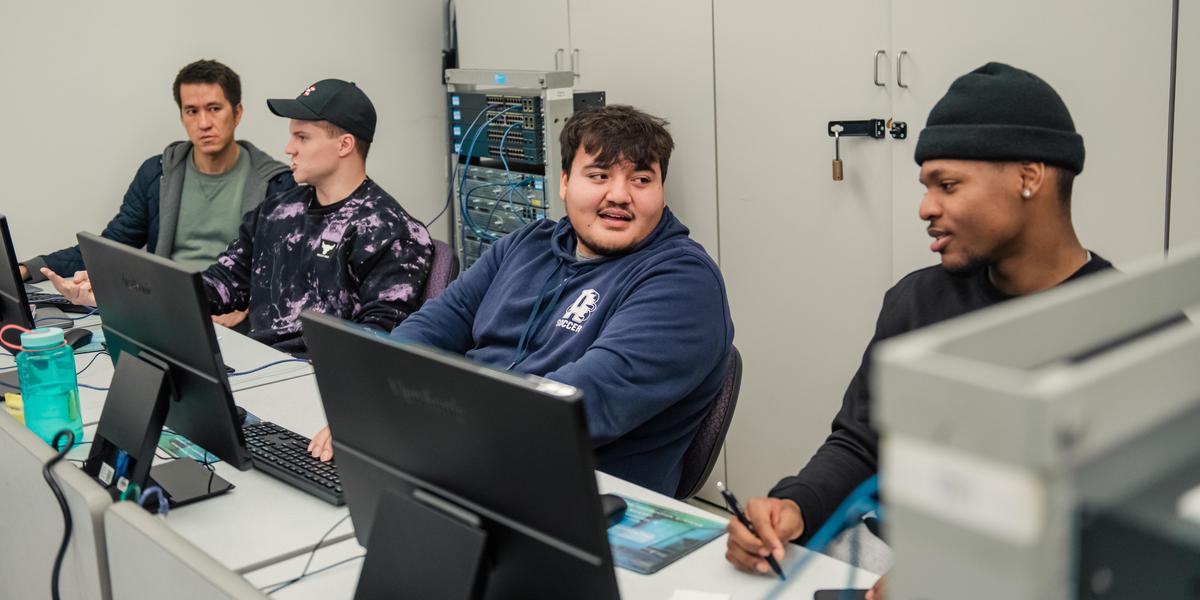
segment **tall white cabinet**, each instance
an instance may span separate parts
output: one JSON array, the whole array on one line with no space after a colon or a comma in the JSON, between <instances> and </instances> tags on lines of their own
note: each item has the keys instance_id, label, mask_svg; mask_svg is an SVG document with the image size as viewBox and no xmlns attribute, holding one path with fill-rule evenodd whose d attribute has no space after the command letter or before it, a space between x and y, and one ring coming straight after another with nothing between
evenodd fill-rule
<instances>
[{"instance_id":1,"label":"tall white cabinet","mask_svg":"<svg viewBox=\"0 0 1200 600\"><path fill-rule=\"evenodd\" d=\"M1153 0L1135 3L1080 0L1016 0L1000 3L957 2L953 0L892 0L892 35L895 52L907 52L902 67L905 88L893 88L895 118L907 120L913 133L920 131L929 112L954 78L989 61L1005 62L1031 71L1049 82L1062 96L1086 145L1085 171L1076 179L1071 213L1082 243L1117 264L1164 251L1168 110L1171 52L1171 0ZM898 278L916 268L934 263L925 232L915 213L924 189L919 185L913 156L916 134L894 152L894 198L893 276Z\"/></svg>"},{"instance_id":2,"label":"tall white cabinet","mask_svg":"<svg viewBox=\"0 0 1200 600\"><path fill-rule=\"evenodd\" d=\"M781 477L798 471L822 441L873 330L884 291L900 276L936 261L916 211L923 193L912 152L929 111L955 78L991 60L1031 70L1051 83L1065 99L1088 149L1085 170L1076 182L1072 214L1083 243L1118 264L1163 252L1167 228L1167 145L1173 1L1014 0L1004 3L955 2L951 0L847 0L836 3L780 2L764 0L690 0L587 2L580 0L524 0L514 3L458 0L459 36L463 66L529 68L575 68L580 88L606 89L609 103L630 103L667 118L678 144L667 182L668 202L721 265L727 285L744 371L740 401L726 444L726 462L716 473L743 496L763 494ZM1193 3L1181 2L1171 243L1200 239L1199 121L1185 108L1200 100L1200 12ZM908 140L847 138L840 143L845 180L831 179L834 140L825 134L829 120L892 119L908 123ZM506 10L538 6L544 35L515 39L505 34Z\"/></svg>"},{"instance_id":3,"label":"tall white cabinet","mask_svg":"<svg viewBox=\"0 0 1200 600\"><path fill-rule=\"evenodd\" d=\"M795 471L826 434L865 341L870 337L880 297L890 281L892 139L847 138L841 142L844 181L832 181L833 139L826 136L827 121L890 117L890 87L875 85L874 60L877 51L888 48L889 29L874 0L851 0L835 3L749 3L739 0L717 0L714 4L721 264L733 312L736 342L744 357L744 372L739 403L726 444L727 481L742 496L763 494L779 477ZM856 35L843 34L838 23L855 23ZM878 57L881 81L887 75L886 57Z\"/></svg>"}]
</instances>

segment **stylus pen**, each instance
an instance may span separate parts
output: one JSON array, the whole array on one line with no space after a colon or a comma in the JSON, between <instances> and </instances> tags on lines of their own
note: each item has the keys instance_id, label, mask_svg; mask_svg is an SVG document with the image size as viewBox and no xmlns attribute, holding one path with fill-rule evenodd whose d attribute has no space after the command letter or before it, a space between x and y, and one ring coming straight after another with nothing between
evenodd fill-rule
<instances>
[{"instance_id":1,"label":"stylus pen","mask_svg":"<svg viewBox=\"0 0 1200 600\"><path fill-rule=\"evenodd\" d=\"M744 513L737 500L731 491L726 488L722 482L718 482L718 486L723 497L729 508L735 515L740 522L752 533L761 540L761 539L754 527ZM778 575L781 580L787 580L781 567L773 555L768 554L765 558L772 570Z\"/></svg>"}]
</instances>

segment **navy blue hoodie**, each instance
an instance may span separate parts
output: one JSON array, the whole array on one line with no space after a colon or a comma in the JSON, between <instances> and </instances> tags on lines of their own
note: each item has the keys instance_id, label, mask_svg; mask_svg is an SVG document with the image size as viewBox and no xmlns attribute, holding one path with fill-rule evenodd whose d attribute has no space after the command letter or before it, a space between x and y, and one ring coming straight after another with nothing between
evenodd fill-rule
<instances>
[{"instance_id":1,"label":"navy blue hoodie","mask_svg":"<svg viewBox=\"0 0 1200 600\"><path fill-rule=\"evenodd\" d=\"M628 254L582 261L576 259L576 235L568 220L535 222L501 239L439 297L425 305L392 331L393 337L437 347L491 365L545 377L577 387L583 392L586 417L600 470L672 496L679 482L682 457L722 383L725 362L732 345L733 329L723 280L717 266L702 248L688 237L688 229L665 208L661 221L646 240Z\"/></svg>"}]
</instances>

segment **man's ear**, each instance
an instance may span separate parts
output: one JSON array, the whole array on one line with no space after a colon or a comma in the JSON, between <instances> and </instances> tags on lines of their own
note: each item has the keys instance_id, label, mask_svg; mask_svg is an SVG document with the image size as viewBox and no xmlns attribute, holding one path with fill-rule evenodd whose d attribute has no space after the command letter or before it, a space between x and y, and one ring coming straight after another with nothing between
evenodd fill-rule
<instances>
[{"instance_id":1,"label":"man's ear","mask_svg":"<svg viewBox=\"0 0 1200 600\"><path fill-rule=\"evenodd\" d=\"M569 171L562 171L560 177L559 194L561 200L565 201L565 190L566 190L569 177Z\"/></svg>"},{"instance_id":2,"label":"man's ear","mask_svg":"<svg viewBox=\"0 0 1200 600\"><path fill-rule=\"evenodd\" d=\"M340 159L347 156L356 151L356 145L357 141L353 135L348 133L342 135L339 141L338 155Z\"/></svg>"},{"instance_id":3,"label":"man's ear","mask_svg":"<svg viewBox=\"0 0 1200 600\"><path fill-rule=\"evenodd\" d=\"M1028 198L1037 196L1039 192L1047 182L1047 168L1045 162L1021 162L1019 172L1021 189L1019 192L1022 196Z\"/></svg>"}]
</instances>

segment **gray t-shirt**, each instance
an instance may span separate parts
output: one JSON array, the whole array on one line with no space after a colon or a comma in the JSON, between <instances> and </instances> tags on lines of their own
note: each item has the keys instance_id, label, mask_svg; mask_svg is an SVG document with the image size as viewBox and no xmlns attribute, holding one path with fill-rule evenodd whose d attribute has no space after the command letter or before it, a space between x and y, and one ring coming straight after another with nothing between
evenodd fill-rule
<instances>
[{"instance_id":1,"label":"gray t-shirt","mask_svg":"<svg viewBox=\"0 0 1200 600\"><path fill-rule=\"evenodd\" d=\"M214 175L205 174L197 170L194 164L194 150L188 153L174 246L171 258L184 267L193 271L202 271L215 261L216 257L237 237L241 222L244 190L250 170L249 152L242 149L234 167L225 173Z\"/></svg>"}]
</instances>

